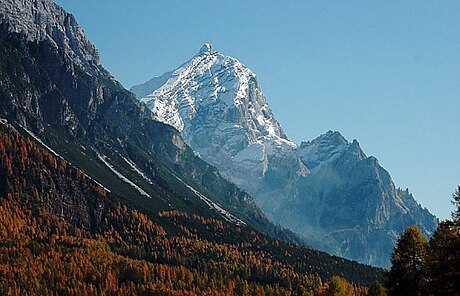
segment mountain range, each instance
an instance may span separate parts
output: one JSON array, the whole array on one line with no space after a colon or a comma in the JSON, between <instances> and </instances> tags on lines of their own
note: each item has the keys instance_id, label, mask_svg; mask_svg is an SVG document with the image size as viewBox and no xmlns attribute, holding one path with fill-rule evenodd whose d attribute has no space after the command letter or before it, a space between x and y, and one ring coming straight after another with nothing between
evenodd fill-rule
<instances>
[{"instance_id":1,"label":"mountain range","mask_svg":"<svg viewBox=\"0 0 460 296\"><path fill-rule=\"evenodd\" d=\"M110 190L115 191L112 187L120 188L120 195L136 200L143 206L153 204L159 209L211 208L213 213L236 222L240 220L222 208L236 208L235 215L268 232L280 232L279 236L292 237L291 241L302 242L296 236L279 229L268 221L249 195L221 177L217 170L198 158L184 142L175 129L154 120L151 112L138 102L133 95L122 87L100 64L97 50L86 38L82 30L71 15L50 1L4 1L1 5L0 15L4 48L1 59L4 66L0 69L2 80L0 116L17 124L60 156L81 168L91 177ZM16 44L11 41L12 36L21 39Z\"/></svg>"},{"instance_id":2,"label":"mountain range","mask_svg":"<svg viewBox=\"0 0 460 296\"><path fill-rule=\"evenodd\" d=\"M380 166L376 158L365 154L356 140L349 142L338 131L329 131L313 140L297 144L289 140L280 124L275 118L259 85L256 74L238 60L214 50L210 44L204 44L197 54L177 68L140 85L133 86L131 90L153 113L153 118L175 127L197 155L219 169L220 173L252 196L257 204L270 220L295 232L311 246L330 253L371 265L386 267L390 265L390 255L397 237L410 225L418 225L426 236L430 236L438 224L437 218L416 202L410 192L396 187L387 171Z\"/></svg>"},{"instance_id":3,"label":"mountain range","mask_svg":"<svg viewBox=\"0 0 460 296\"><path fill-rule=\"evenodd\" d=\"M305 241L294 233L270 221L247 192L240 189L214 166L207 163L198 151L192 150L176 127L161 122L149 108L128 91L101 65L96 47L88 40L73 16L50 0L5 0L0 3L0 209L0 293L39 295L55 293L62 294L111 294L118 290L128 294L188 293L192 296L219 290L222 295L248 291L255 293L287 294L325 289L332 276L339 275L353 283L357 291L382 278L382 270L304 247ZM291 145L277 125L276 130L268 131L276 144ZM273 119L269 107L257 106L265 111L267 122ZM206 46L198 56L206 56L211 50Z\"/></svg>"}]
</instances>

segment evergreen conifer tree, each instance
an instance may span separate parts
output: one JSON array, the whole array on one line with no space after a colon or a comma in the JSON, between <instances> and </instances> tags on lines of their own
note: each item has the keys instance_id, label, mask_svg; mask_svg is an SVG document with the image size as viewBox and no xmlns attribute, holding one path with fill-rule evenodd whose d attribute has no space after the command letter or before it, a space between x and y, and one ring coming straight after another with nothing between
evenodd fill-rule
<instances>
[{"instance_id":1,"label":"evergreen conifer tree","mask_svg":"<svg viewBox=\"0 0 460 296\"><path fill-rule=\"evenodd\" d=\"M452 214L452 221L444 221L440 223L436 231L430 240L428 246L427 251L426 268L429 285L430 293L434 295L458 295L460 292L460 209L460 186L453 195L453 204L457 207Z\"/></svg>"},{"instance_id":2,"label":"evergreen conifer tree","mask_svg":"<svg viewBox=\"0 0 460 296\"><path fill-rule=\"evenodd\" d=\"M391 259L392 265L391 269L388 274L388 279L389 295L413 295L415 296L422 295L425 288L424 265L427 244L426 240L418 227L414 225L409 227L398 240Z\"/></svg>"}]
</instances>

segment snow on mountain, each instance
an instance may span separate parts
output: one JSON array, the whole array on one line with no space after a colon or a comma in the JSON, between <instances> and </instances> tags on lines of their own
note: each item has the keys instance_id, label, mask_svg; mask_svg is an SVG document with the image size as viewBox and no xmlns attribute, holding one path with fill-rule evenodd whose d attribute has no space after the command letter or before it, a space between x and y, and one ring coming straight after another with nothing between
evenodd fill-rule
<instances>
[{"instance_id":1,"label":"snow on mountain","mask_svg":"<svg viewBox=\"0 0 460 296\"><path fill-rule=\"evenodd\" d=\"M398 235L409 225L418 224L429 236L436 227L437 219L426 210L421 208L409 193L396 188L388 172L382 168L374 157L367 157L356 140L349 142L338 132L330 131L311 141L303 142L298 146L287 138L282 128L275 118L258 83L256 75L238 60L212 50L211 45L205 44L193 58L176 69L131 89L153 112L155 119L173 126L180 131L184 139L200 157L218 168L220 172L252 195L260 207L271 220L296 232L314 247L361 262L388 267L392 247Z\"/></svg>"},{"instance_id":2,"label":"snow on mountain","mask_svg":"<svg viewBox=\"0 0 460 296\"><path fill-rule=\"evenodd\" d=\"M180 131L185 140L203 159L219 167L224 175L237 179L249 186L255 183L251 180L259 177L266 169L268 155L279 152L284 153L291 150L297 145L287 139L280 125L276 120L260 88L255 74L238 60L212 50L211 44L204 44L197 54L190 60L174 70L151 80L145 84L136 86L131 89L141 101L145 103L153 112L155 119L173 126Z\"/></svg>"},{"instance_id":3,"label":"snow on mountain","mask_svg":"<svg viewBox=\"0 0 460 296\"><path fill-rule=\"evenodd\" d=\"M118 171L116 169L108 160L108 156L102 155L96 152L99 159L112 171L115 175L126 183L134 188L142 195L149 198L152 198L146 191L141 188L128 178Z\"/></svg>"},{"instance_id":4,"label":"snow on mountain","mask_svg":"<svg viewBox=\"0 0 460 296\"><path fill-rule=\"evenodd\" d=\"M180 178L176 176L176 178L195 194L197 196L213 210L217 211L223 218L229 222L233 223L237 225L246 225L246 223L240 219L236 217L224 209L218 204L214 202L203 194L195 189L191 186L186 183Z\"/></svg>"},{"instance_id":5,"label":"snow on mountain","mask_svg":"<svg viewBox=\"0 0 460 296\"><path fill-rule=\"evenodd\" d=\"M281 127L274 117L259 87L255 74L235 58L225 56L218 52L212 51L211 44L205 44L193 58L173 71L151 80L147 84L136 86L131 89L149 108L154 110L155 115L158 120L169 124L185 134L190 133L191 121L198 120L213 119L211 128L214 135L223 137L232 131L244 131L247 135L246 139L249 144L254 144L263 137L271 138L282 141L287 139ZM151 87L150 91L145 86ZM143 94L149 92L148 96Z\"/></svg>"},{"instance_id":6,"label":"snow on mountain","mask_svg":"<svg viewBox=\"0 0 460 296\"><path fill-rule=\"evenodd\" d=\"M302 142L298 149L298 155L304 164L311 169L317 170L322 166L332 162L340 156L347 148L351 147L355 148L350 150L356 155L357 159L362 160L366 158L366 156L359 147L359 143L355 140L350 144L338 131L329 131L325 134L320 136L312 141L306 142Z\"/></svg>"}]
</instances>

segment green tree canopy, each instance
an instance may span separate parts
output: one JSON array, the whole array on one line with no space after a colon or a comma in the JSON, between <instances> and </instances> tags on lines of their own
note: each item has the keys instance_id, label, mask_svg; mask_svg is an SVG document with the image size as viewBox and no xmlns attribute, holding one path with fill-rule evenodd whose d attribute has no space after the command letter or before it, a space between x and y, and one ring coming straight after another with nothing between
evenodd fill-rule
<instances>
[{"instance_id":1,"label":"green tree canopy","mask_svg":"<svg viewBox=\"0 0 460 296\"><path fill-rule=\"evenodd\" d=\"M460 288L460 201L460 185L453 195L453 204L457 207L452 213L452 221L445 221L440 223L436 231L430 240L428 246L427 251L426 268L429 285L430 293L434 295L458 295Z\"/></svg>"},{"instance_id":2,"label":"green tree canopy","mask_svg":"<svg viewBox=\"0 0 460 296\"><path fill-rule=\"evenodd\" d=\"M460 292L460 230L457 223L457 225L451 221L443 221L438 227L432 238L430 239L427 250L426 267L430 291L435 295L458 295Z\"/></svg>"},{"instance_id":3,"label":"green tree canopy","mask_svg":"<svg viewBox=\"0 0 460 296\"><path fill-rule=\"evenodd\" d=\"M346 280L338 276L333 276L330 281L329 284L326 294L328 296L347 296L354 295L354 289L352 285Z\"/></svg>"},{"instance_id":4,"label":"green tree canopy","mask_svg":"<svg viewBox=\"0 0 460 296\"><path fill-rule=\"evenodd\" d=\"M423 235L418 227L414 225L409 227L398 240L391 259L392 265L391 269L388 274L388 279L389 295L421 295L424 287L424 268L423 264L425 259L427 242Z\"/></svg>"},{"instance_id":5,"label":"green tree canopy","mask_svg":"<svg viewBox=\"0 0 460 296\"><path fill-rule=\"evenodd\" d=\"M392 267L388 275L388 286L390 295L420 295L423 293L429 295L459 295L460 286L460 185L453 195L453 202L455 209L452 213L452 220L443 221L438 225L437 229L427 244L423 236L420 231L416 226L412 226L407 229L398 241L392 256Z\"/></svg>"}]
</instances>

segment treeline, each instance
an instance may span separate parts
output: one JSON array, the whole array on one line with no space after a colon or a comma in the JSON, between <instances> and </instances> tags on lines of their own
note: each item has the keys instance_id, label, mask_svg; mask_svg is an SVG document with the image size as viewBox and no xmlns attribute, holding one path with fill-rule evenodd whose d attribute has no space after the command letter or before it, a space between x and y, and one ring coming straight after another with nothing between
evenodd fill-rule
<instances>
[{"instance_id":1,"label":"treeline","mask_svg":"<svg viewBox=\"0 0 460 296\"><path fill-rule=\"evenodd\" d=\"M460 185L453 195L453 202L456 208L452 215L452 219L441 222L432 237L427 241L417 226L411 226L404 232L398 241L392 255L392 267L388 274L388 289L390 295L460 295Z\"/></svg>"},{"instance_id":2,"label":"treeline","mask_svg":"<svg viewBox=\"0 0 460 296\"><path fill-rule=\"evenodd\" d=\"M122 200L95 183L82 172L13 130L0 126L0 295L248 295L356 295L365 295L369 291L365 285L382 278L380 270L364 266L309 249L302 248L271 239L247 227L238 227L218 219L175 210L152 213L148 216L124 205Z\"/></svg>"}]
</instances>

